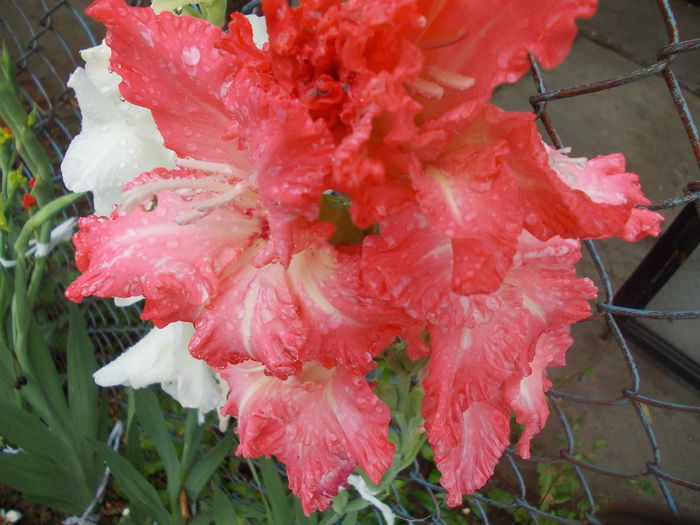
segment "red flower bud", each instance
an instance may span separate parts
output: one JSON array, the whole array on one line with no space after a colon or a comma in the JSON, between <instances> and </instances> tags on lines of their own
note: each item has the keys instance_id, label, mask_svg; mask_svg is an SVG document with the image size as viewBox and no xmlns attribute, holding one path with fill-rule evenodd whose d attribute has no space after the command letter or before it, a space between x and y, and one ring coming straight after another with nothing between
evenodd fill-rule
<instances>
[{"instance_id":1,"label":"red flower bud","mask_svg":"<svg viewBox=\"0 0 700 525\"><path fill-rule=\"evenodd\" d=\"M27 210L36 206L37 205L37 201L36 199L33 195L29 194L24 194L23 197L22 203L22 207Z\"/></svg>"}]
</instances>

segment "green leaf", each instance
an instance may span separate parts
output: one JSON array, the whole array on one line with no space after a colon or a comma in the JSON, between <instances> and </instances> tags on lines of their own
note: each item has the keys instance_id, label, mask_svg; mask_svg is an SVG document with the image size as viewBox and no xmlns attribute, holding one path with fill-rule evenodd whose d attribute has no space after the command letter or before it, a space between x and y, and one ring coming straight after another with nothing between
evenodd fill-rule
<instances>
[{"instance_id":1,"label":"green leaf","mask_svg":"<svg viewBox=\"0 0 700 525\"><path fill-rule=\"evenodd\" d=\"M233 445L234 437L233 431L231 429L200 461L196 463L186 475L185 482L185 487L189 500L196 501L201 491L212 476L223 460L230 451Z\"/></svg>"},{"instance_id":2,"label":"green leaf","mask_svg":"<svg viewBox=\"0 0 700 525\"><path fill-rule=\"evenodd\" d=\"M7 220L6 213L7 204L4 199L0 197L0 230L5 230L3 231L9 232L9 226Z\"/></svg>"},{"instance_id":3,"label":"green leaf","mask_svg":"<svg viewBox=\"0 0 700 525\"><path fill-rule=\"evenodd\" d=\"M194 409L188 409L186 418L184 444L180 464L184 480L184 475L190 468L194 460L195 456L201 447L201 441L205 426L198 423L198 411Z\"/></svg>"},{"instance_id":4,"label":"green leaf","mask_svg":"<svg viewBox=\"0 0 700 525\"><path fill-rule=\"evenodd\" d=\"M146 462L143 450L140 443L140 438L136 420L136 403L134 397L134 390L128 387L127 392L128 403L127 410L127 415L125 435L125 458L139 471L144 473L145 462Z\"/></svg>"},{"instance_id":5,"label":"green leaf","mask_svg":"<svg viewBox=\"0 0 700 525\"><path fill-rule=\"evenodd\" d=\"M347 198L341 195L335 194L323 194L320 199L319 204L319 214L318 221L330 223L335 227L335 231L328 241L335 246L360 244L365 236L372 233L372 227L365 230L358 228L352 221L350 213L351 201Z\"/></svg>"},{"instance_id":6,"label":"green leaf","mask_svg":"<svg viewBox=\"0 0 700 525\"><path fill-rule=\"evenodd\" d=\"M218 487L215 487L213 497L213 508L214 520L216 525L231 525L239 522L234 504L230 500Z\"/></svg>"},{"instance_id":7,"label":"green leaf","mask_svg":"<svg viewBox=\"0 0 700 525\"><path fill-rule=\"evenodd\" d=\"M341 525L355 525L357 522L357 512L349 512L345 517L341 523Z\"/></svg>"},{"instance_id":8,"label":"green leaf","mask_svg":"<svg viewBox=\"0 0 700 525\"><path fill-rule=\"evenodd\" d=\"M366 500L358 498L353 500L348 503L344 509L345 513L350 513L358 511L365 508L371 504Z\"/></svg>"},{"instance_id":9,"label":"green leaf","mask_svg":"<svg viewBox=\"0 0 700 525\"><path fill-rule=\"evenodd\" d=\"M398 407L398 393L396 387L389 382L382 381L375 387L374 391L378 398L384 402L392 412L396 411Z\"/></svg>"},{"instance_id":10,"label":"green leaf","mask_svg":"<svg viewBox=\"0 0 700 525\"><path fill-rule=\"evenodd\" d=\"M70 514L82 512L91 499L91 495L74 475L52 460L26 453L18 454L0 454L0 482L10 486L23 493L23 497L29 500L41 503L62 512Z\"/></svg>"},{"instance_id":11,"label":"green leaf","mask_svg":"<svg viewBox=\"0 0 700 525\"><path fill-rule=\"evenodd\" d=\"M52 433L50 428L43 424L39 418L7 402L0 402L0 435L12 442L30 454L53 461L59 459L64 466L79 478L82 474L81 464L74 451L67 444Z\"/></svg>"},{"instance_id":12,"label":"green leaf","mask_svg":"<svg viewBox=\"0 0 700 525\"><path fill-rule=\"evenodd\" d=\"M210 525L215 522L214 513L212 512L205 512L199 514L193 518L188 521L188 525Z\"/></svg>"},{"instance_id":13,"label":"green leaf","mask_svg":"<svg viewBox=\"0 0 700 525\"><path fill-rule=\"evenodd\" d=\"M308 517L304 514L301 502L297 497L290 493L291 503L294 511L294 515L296 520L296 525L318 525L318 513L314 512Z\"/></svg>"},{"instance_id":14,"label":"green leaf","mask_svg":"<svg viewBox=\"0 0 700 525\"><path fill-rule=\"evenodd\" d=\"M4 401L15 403L17 391L15 387L15 383L17 379L15 372L14 365L10 351L5 341L1 341L0 344L0 399Z\"/></svg>"},{"instance_id":15,"label":"green leaf","mask_svg":"<svg viewBox=\"0 0 700 525\"><path fill-rule=\"evenodd\" d=\"M27 183L27 179L22 173L22 169L18 168L9 171L8 175L9 189L15 191L23 187Z\"/></svg>"},{"instance_id":16,"label":"green leaf","mask_svg":"<svg viewBox=\"0 0 700 525\"><path fill-rule=\"evenodd\" d=\"M273 520L275 524L290 523L292 513L288 506L287 500L287 496L282 479L273 460L269 458L259 458L258 464L262 477L262 482L267 494L268 500L270 502Z\"/></svg>"},{"instance_id":17,"label":"green leaf","mask_svg":"<svg viewBox=\"0 0 700 525\"><path fill-rule=\"evenodd\" d=\"M99 401L97 387L94 382L92 376L97 367L92 344L87 333L87 329L83 318L76 305L69 305L69 326L67 344L67 365L69 410L71 414L71 422L82 436L93 438L97 438L98 414Z\"/></svg>"},{"instance_id":18,"label":"green leaf","mask_svg":"<svg viewBox=\"0 0 700 525\"><path fill-rule=\"evenodd\" d=\"M152 441L163 463L167 477L167 488L170 504L174 505L178 497L181 485L179 459L166 425L164 416L156 395L153 391L146 388L133 391L136 404L136 412L145 432Z\"/></svg>"},{"instance_id":19,"label":"green leaf","mask_svg":"<svg viewBox=\"0 0 700 525\"><path fill-rule=\"evenodd\" d=\"M98 454L108 465L119 487L130 501L147 511L151 518L155 519L159 525L170 525L173 521L162 504L155 488L124 458L105 444L95 440L87 440L92 444Z\"/></svg>"},{"instance_id":20,"label":"green leaf","mask_svg":"<svg viewBox=\"0 0 700 525\"><path fill-rule=\"evenodd\" d=\"M46 340L44 339L36 322L32 320L27 334L28 342L28 370L24 370L28 378L28 383L22 388L21 393L54 431L64 439L76 441L76 435L69 424L70 417L66 403L61 380L58 374Z\"/></svg>"}]
</instances>

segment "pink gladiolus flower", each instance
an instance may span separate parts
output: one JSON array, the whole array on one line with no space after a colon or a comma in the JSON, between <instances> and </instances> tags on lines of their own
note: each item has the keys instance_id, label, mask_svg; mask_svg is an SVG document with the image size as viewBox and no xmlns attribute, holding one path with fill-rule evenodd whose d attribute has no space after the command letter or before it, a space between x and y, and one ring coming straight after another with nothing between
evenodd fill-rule
<instances>
[{"instance_id":1,"label":"pink gladiolus flower","mask_svg":"<svg viewBox=\"0 0 700 525\"><path fill-rule=\"evenodd\" d=\"M592 15L595 0L451 0L444 2L425 0L308 0L293 8L282 0L262 0L271 42L258 50L248 20L235 13L226 32L201 20L127 6L123 0L96 0L87 11L107 26L112 70L121 76L120 93L127 102L149 109L166 148L177 154L179 170L158 168L140 175L124 187L123 202L109 217L83 217L74 240L80 277L65 291L68 298L145 296L143 316L160 328L179 320L195 324L189 352L220 370L232 390L224 412L238 417L239 453L249 457L274 455L287 465L292 490L302 499L305 512L326 508L356 466L377 484L392 462L393 446L386 440L390 415L366 379L378 354L398 336L407 341L410 358L430 356L422 412L451 506L485 483L508 443L510 411L526 427L517 448L527 458L530 440L546 423L547 367L564 363L569 325L586 317L596 289L589 280L575 278L574 264L580 256L579 239L619 236L630 241L658 232L659 215L639 207L648 203L620 154L576 160L543 144L530 114L504 112L487 102L495 85L516 80L529 68L528 51L548 68L562 61L575 35L574 18ZM335 243L334 226L319 216L328 189L347 195L360 242Z\"/></svg>"},{"instance_id":2,"label":"pink gladiolus flower","mask_svg":"<svg viewBox=\"0 0 700 525\"><path fill-rule=\"evenodd\" d=\"M378 484L383 474L392 463L394 447L386 438L390 416L389 410L374 394L365 380L343 368L327 369L315 363L307 363L300 374L284 381L265 375L262 367L246 364L228 367L220 373L230 385L231 392L223 412L237 417L240 443L237 453L247 457L254 457L274 455L286 464L291 488L300 498L307 514L316 509L327 507L341 486L346 486L346 480L357 465L365 471L373 483Z\"/></svg>"}]
</instances>

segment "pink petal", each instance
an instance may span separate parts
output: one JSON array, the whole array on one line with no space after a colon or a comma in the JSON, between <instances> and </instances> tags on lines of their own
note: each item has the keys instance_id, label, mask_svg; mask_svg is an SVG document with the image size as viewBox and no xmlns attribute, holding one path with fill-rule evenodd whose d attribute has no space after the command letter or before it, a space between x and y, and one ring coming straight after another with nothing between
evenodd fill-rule
<instances>
[{"instance_id":1,"label":"pink petal","mask_svg":"<svg viewBox=\"0 0 700 525\"><path fill-rule=\"evenodd\" d=\"M521 201L517 173L513 169L513 144L519 144L523 130L533 126L531 115L504 112L493 106L472 104L428 123L423 128L423 134L415 153L421 159L422 169L411 171L411 178L423 213L428 217L433 229L444 233L453 239L453 287L459 294L488 293L497 289L510 265L523 224L525 209Z\"/></svg>"},{"instance_id":2,"label":"pink petal","mask_svg":"<svg viewBox=\"0 0 700 525\"><path fill-rule=\"evenodd\" d=\"M428 435L435 454L435 461L441 473L440 484L448 490L447 502L449 506L454 507L462 504L462 495L471 493L481 488L493 474L496 466L503 452L509 443L510 425L508 411L501 406L484 401L477 401L461 411L457 410L445 420L436 420L436 424L428 430Z\"/></svg>"},{"instance_id":3,"label":"pink petal","mask_svg":"<svg viewBox=\"0 0 700 525\"><path fill-rule=\"evenodd\" d=\"M563 323L570 324L586 318L590 313L588 300L596 298L597 290L591 279L577 279L574 265L581 257L579 241L554 237L546 241L540 241L525 230L519 240L518 252L501 293L513 293L511 304L524 307L531 316L530 324L545 327Z\"/></svg>"},{"instance_id":4,"label":"pink petal","mask_svg":"<svg viewBox=\"0 0 700 525\"><path fill-rule=\"evenodd\" d=\"M502 401L502 384L511 376L521 377L529 359L529 343L533 336L527 323L528 317L522 310L503 308L496 312L491 321L475 328L447 331L433 328L430 333L432 352L429 365L429 372L423 384L426 392L422 407L428 439L435 453L436 464L442 474L441 483L448 491L448 505L455 506L462 502L462 494L472 492L482 487L493 473L498 460L509 442L509 411Z\"/></svg>"},{"instance_id":5,"label":"pink petal","mask_svg":"<svg viewBox=\"0 0 700 525\"><path fill-rule=\"evenodd\" d=\"M531 373L524 377L516 377L506 383L504 390L506 401L515 412L517 422L526 426L518 441L518 451L523 458L530 459L530 440L543 429L549 415L549 411L544 393L552 386L552 382L546 377L547 369L551 366L564 366L566 350L572 345L573 340L569 334L569 326L563 326L543 333L539 338L536 345L534 359L530 362Z\"/></svg>"},{"instance_id":6,"label":"pink petal","mask_svg":"<svg viewBox=\"0 0 700 525\"><path fill-rule=\"evenodd\" d=\"M306 240L298 239L298 244L305 243L306 247L294 255L287 270L279 263L271 263L258 268L249 262L257 250L251 250L227 271L216 295L204 309L196 325L197 330L190 347L193 354L216 367L251 359L264 364L268 372L283 379L299 372L303 363L316 360L329 368L339 364L366 372L373 367L373 358L399 335L416 341L422 323L412 320L397 308L366 295L359 275L360 257L358 252L346 253L335 249L323 239L307 234Z\"/></svg>"},{"instance_id":7,"label":"pink petal","mask_svg":"<svg viewBox=\"0 0 700 525\"><path fill-rule=\"evenodd\" d=\"M591 159L570 159L565 155L546 146L544 151L535 144L540 140L533 128L531 134L523 134L521 147L514 147L513 167L518 172L522 198L528 210L525 219L526 228L541 239L557 234L563 237L586 239L606 238L620 236L628 240L635 240L649 234L659 234L658 224L664 219L657 213L646 211L641 213L636 206L650 203L640 189L637 175L625 171L625 160L621 154L604 155Z\"/></svg>"},{"instance_id":8,"label":"pink petal","mask_svg":"<svg viewBox=\"0 0 700 525\"><path fill-rule=\"evenodd\" d=\"M509 441L509 411L502 403L501 386L510 376L528 373L523 370L529 359L529 343L533 336L528 325L528 316L522 309L500 308L489 321L473 329L443 330L433 327L430 332L432 352L429 365L429 372L423 384L426 393L422 407L428 439L435 453L435 460L442 475L441 483L448 491L448 504L452 506L460 504L462 495L481 488L493 473L496 464Z\"/></svg>"},{"instance_id":9,"label":"pink petal","mask_svg":"<svg viewBox=\"0 0 700 525\"><path fill-rule=\"evenodd\" d=\"M259 230L258 221L245 216L233 208L222 207L192 224L179 225L174 221L179 215L192 209L192 202L169 191L158 193L156 206L150 212L140 205L127 215L116 209L111 218L91 216L80 219L80 230L73 238L76 250L76 263L82 274L66 289L66 296L77 303L86 296L117 297L146 296L146 302L142 317L153 321L156 326L162 327L173 321L193 321L206 300L216 291L221 273L249 244L251 239ZM150 177L160 179L184 174L195 177L198 172L168 172L159 169L144 175L143 182ZM195 200L207 197L203 194Z\"/></svg>"},{"instance_id":10,"label":"pink petal","mask_svg":"<svg viewBox=\"0 0 700 525\"><path fill-rule=\"evenodd\" d=\"M392 463L394 446L386 439L390 417L389 409L375 396L366 380L342 368L328 369L309 363L300 375L291 377L285 381L265 375L262 369L247 365L229 366L220 373L231 387L231 392L222 412L238 417L238 433L241 441L236 453L246 457L275 456L286 465L291 490L302 500L304 512L308 515L313 511L327 508L356 466L364 470L374 483L379 483L383 474Z\"/></svg>"},{"instance_id":11,"label":"pink petal","mask_svg":"<svg viewBox=\"0 0 700 525\"><path fill-rule=\"evenodd\" d=\"M422 408L429 440L435 451L439 469L443 474L443 485L451 492L448 500L453 506L460 502L462 493L478 489L486 482L508 440L508 403L512 404L527 427L520 447L525 451L530 439L543 425L546 418L541 407L534 404L532 392L548 388L542 375L548 366L562 363L568 343L568 325L588 316L590 311L587 300L595 296L595 286L587 279L576 279L574 265L580 256L578 241L553 238L548 241L540 241L523 231L513 263L498 291L486 296L471 296L462 308L470 308L461 327L447 328L433 325L429 327L432 350L428 375L424 381L425 395ZM529 408L523 404L516 391L521 383L530 389ZM490 313L484 307L493 309Z\"/></svg>"},{"instance_id":12,"label":"pink petal","mask_svg":"<svg viewBox=\"0 0 700 525\"><path fill-rule=\"evenodd\" d=\"M414 318L428 321L433 324L447 327L456 326L462 319L459 297L453 293L451 284L453 255L452 244L449 238L430 229L427 218L415 207L387 219L379 224L380 235L369 235L363 240L362 263L362 276L366 286L374 296L390 296L393 302L405 310Z\"/></svg>"},{"instance_id":13,"label":"pink petal","mask_svg":"<svg viewBox=\"0 0 700 525\"><path fill-rule=\"evenodd\" d=\"M297 298L302 318L309 331L309 336L304 349L304 360L316 359L328 368L339 364L367 371L373 366L372 359L398 336L402 335L404 325L411 324L411 320L397 309L378 299L363 294L363 284L360 278L360 257L357 251L339 251L323 241L314 243L294 256L288 270L288 282Z\"/></svg>"},{"instance_id":14,"label":"pink petal","mask_svg":"<svg viewBox=\"0 0 700 525\"><path fill-rule=\"evenodd\" d=\"M175 151L180 158L188 157L240 166L245 166L244 157L231 142L222 139L231 119L222 101L226 94L233 63L213 46L223 35L222 30L201 19L186 16L178 17L167 11L157 15L149 8L128 7L123 0L97 0L86 10L89 15L104 23L107 28L106 44L112 49L111 68L123 78L120 87L121 95L131 103L150 109L159 130L164 138L165 147Z\"/></svg>"},{"instance_id":15,"label":"pink petal","mask_svg":"<svg viewBox=\"0 0 700 525\"><path fill-rule=\"evenodd\" d=\"M306 340L308 329L300 318L296 299L288 287L284 267L277 262L258 269L249 262L253 253L239 259L235 265L226 272L226 277L220 284L217 294L207 305L195 324L196 332L190 343L190 352L197 358L206 360L211 367L223 367L230 363L239 363L250 359L264 364L269 372L283 379L301 371L300 352Z\"/></svg>"},{"instance_id":16,"label":"pink petal","mask_svg":"<svg viewBox=\"0 0 700 525\"><path fill-rule=\"evenodd\" d=\"M426 105L444 109L469 99L490 98L493 88L500 84L516 82L530 67L528 53L533 53L544 68L551 68L559 64L567 55L576 34L575 18L587 18L593 15L597 2L593 0L532 0L528 2L517 0L497 0L477 2L469 0L449 0L444 2L428 2L426 12L428 23L418 43L425 51L427 65L475 79L472 86L462 90L447 90L442 100L428 101Z\"/></svg>"},{"instance_id":17,"label":"pink petal","mask_svg":"<svg viewBox=\"0 0 700 525\"><path fill-rule=\"evenodd\" d=\"M633 242L640 240L649 235L656 237L660 234L660 225L664 219L662 215L648 209L640 208L633 208L630 217L619 234L620 238L626 241Z\"/></svg>"},{"instance_id":18,"label":"pink petal","mask_svg":"<svg viewBox=\"0 0 700 525\"><path fill-rule=\"evenodd\" d=\"M246 148L255 168L256 186L262 203L267 209L270 228L270 242L265 253L256 263L263 264L277 258L286 266L293 252L292 241L294 229L299 226L298 217L308 221L314 221L319 215L319 201L324 191L329 188L330 160L334 145L331 135L323 121L312 119L303 104L292 98L266 75L260 75L244 70L235 76L226 100L228 110L233 117L227 132L242 147Z\"/></svg>"}]
</instances>

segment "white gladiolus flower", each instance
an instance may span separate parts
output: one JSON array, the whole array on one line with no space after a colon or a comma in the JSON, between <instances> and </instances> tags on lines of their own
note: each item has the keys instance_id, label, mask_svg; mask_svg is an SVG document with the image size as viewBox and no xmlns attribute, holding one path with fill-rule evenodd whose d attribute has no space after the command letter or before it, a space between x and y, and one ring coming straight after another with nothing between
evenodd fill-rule
<instances>
[{"instance_id":1,"label":"white gladiolus flower","mask_svg":"<svg viewBox=\"0 0 700 525\"><path fill-rule=\"evenodd\" d=\"M146 336L116 359L95 373L94 378L97 384L104 387L119 385L141 388L159 382L164 391L170 395L186 408L196 408L203 414L220 407L224 403L226 390L221 387L214 370L203 361L195 359L189 354L188 347L189 340L194 333L194 327L191 323L175 322L162 329L154 328Z\"/></svg>"},{"instance_id":2,"label":"white gladiolus flower","mask_svg":"<svg viewBox=\"0 0 700 525\"><path fill-rule=\"evenodd\" d=\"M139 174L157 167L175 168L175 153L163 147L163 139L154 122L150 110L129 103L120 98L118 87L121 80L120 76L109 71L109 60L111 51L105 43L80 52L86 63L85 68L77 68L70 77L68 84L76 93L83 117L81 133L71 142L62 164L63 179L67 188L73 191L93 191L95 211L97 215L109 215L113 205L121 202L121 187Z\"/></svg>"}]
</instances>

